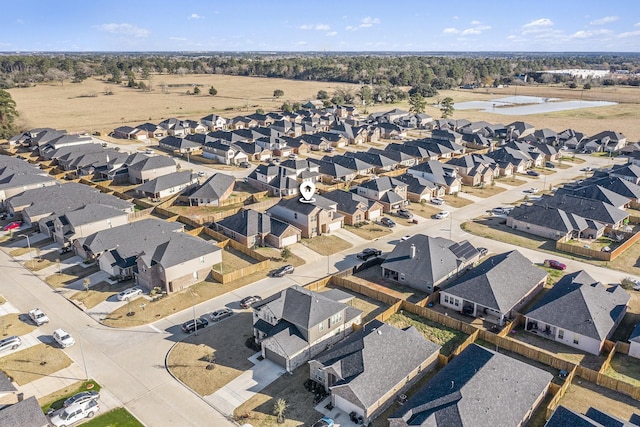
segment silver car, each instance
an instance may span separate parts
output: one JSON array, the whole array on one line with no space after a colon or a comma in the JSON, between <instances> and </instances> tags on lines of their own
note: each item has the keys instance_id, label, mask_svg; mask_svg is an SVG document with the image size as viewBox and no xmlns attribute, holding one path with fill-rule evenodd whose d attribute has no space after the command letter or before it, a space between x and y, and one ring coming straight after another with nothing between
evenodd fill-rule
<instances>
[{"instance_id":1,"label":"silver car","mask_svg":"<svg viewBox=\"0 0 640 427\"><path fill-rule=\"evenodd\" d=\"M10 336L10 337L0 340L0 353L5 352L3 351L13 350L17 348L21 345L21 341L20 337L16 336Z\"/></svg>"}]
</instances>

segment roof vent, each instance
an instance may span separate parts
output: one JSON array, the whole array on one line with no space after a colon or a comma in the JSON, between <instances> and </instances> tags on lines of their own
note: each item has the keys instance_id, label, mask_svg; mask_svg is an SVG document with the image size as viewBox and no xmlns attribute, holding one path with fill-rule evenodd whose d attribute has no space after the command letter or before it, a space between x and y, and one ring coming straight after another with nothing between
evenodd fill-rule
<instances>
[{"instance_id":1,"label":"roof vent","mask_svg":"<svg viewBox=\"0 0 640 427\"><path fill-rule=\"evenodd\" d=\"M410 249L410 258L413 259L416 257L416 248L414 244L411 244Z\"/></svg>"},{"instance_id":2,"label":"roof vent","mask_svg":"<svg viewBox=\"0 0 640 427\"><path fill-rule=\"evenodd\" d=\"M378 335L382 335L382 331L380 330L378 330L376 331Z\"/></svg>"}]
</instances>

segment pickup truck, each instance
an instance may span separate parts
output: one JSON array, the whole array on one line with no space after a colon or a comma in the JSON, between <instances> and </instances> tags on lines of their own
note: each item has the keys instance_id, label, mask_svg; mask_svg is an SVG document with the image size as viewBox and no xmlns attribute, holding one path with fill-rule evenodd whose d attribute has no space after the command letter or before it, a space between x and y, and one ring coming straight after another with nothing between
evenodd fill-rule
<instances>
[{"instance_id":1,"label":"pickup truck","mask_svg":"<svg viewBox=\"0 0 640 427\"><path fill-rule=\"evenodd\" d=\"M33 321L35 325L40 326L49 322L49 319L46 314L39 309L37 308L36 308L28 312L29 317Z\"/></svg>"},{"instance_id":2,"label":"pickup truck","mask_svg":"<svg viewBox=\"0 0 640 427\"><path fill-rule=\"evenodd\" d=\"M366 248L361 252L356 255L357 257L358 258L365 261L372 257L379 256L382 254L382 251L374 248Z\"/></svg>"}]
</instances>

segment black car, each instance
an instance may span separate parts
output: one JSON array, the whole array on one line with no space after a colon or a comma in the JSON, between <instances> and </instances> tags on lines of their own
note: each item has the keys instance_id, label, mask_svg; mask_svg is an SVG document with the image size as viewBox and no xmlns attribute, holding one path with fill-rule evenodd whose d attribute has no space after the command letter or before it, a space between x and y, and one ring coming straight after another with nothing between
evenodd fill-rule
<instances>
[{"instance_id":1,"label":"black car","mask_svg":"<svg viewBox=\"0 0 640 427\"><path fill-rule=\"evenodd\" d=\"M533 170L527 170L526 174L532 176L536 176L536 177L540 175L541 174Z\"/></svg>"},{"instance_id":2,"label":"black car","mask_svg":"<svg viewBox=\"0 0 640 427\"><path fill-rule=\"evenodd\" d=\"M396 223L392 220L388 218L384 217L380 219L380 222L381 224L390 228L391 228L395 227Z\"/></svg>"},{"instance_id":3,"label":"black car","mask_svg":"<svg viewBox=\"0 0 640 427\"><path fill-rule=\"evenodd\" d=\"M253 305L262 300L263 299L259 296L250 296L243 298L240 302L240 306L243 308L249 308Z\"/></svg>"},{"instance_id":4,"label":"black car","mask_svg":"<svg viewBox=\"0 0 640 427\"><path fill-rule=\"evenodd\" d=\"M550 168L555 168L555 164L551 162L546 162L545 165L545 167Z\"/></svg>"},{"instance_id":5,"label":"black car","mask_svg":"<svg viewBox=\"0 0 640 427\"><path fill-rule=\"evenodd\" d=\"M202 329L208 326L208 321L204 318L196 318L194 324L194 320L190 320L182 324L182 329L185 333L189 334L194 332L194 331Z\"/></svg>"},{"instance_id":6,"label":"black car","mask_svg":"<svg viewBox=\"0 0 640 427\"><path fill-rule=\"evenodd\" d=\"M412 219L413 217L413 215L409 210L405 209L399 209L397 212L398 216L408 219Z\"/></svg>"},{"instance_id":7,"label":"black car","mask_svg":"<svg viewBox=\"0 0 640 427\"><path fill-rule=\"evenodd\" d=\"M484 247L478 247L477 249L481 256L483 256L487 255L488 251L488 249Z\"/></svg>"},{"instance_id":8,"label":"black car","mask_svg":"<svg viewBox=\"0 0 640 427\"><path fill-rule=\"evenodd\" d=\"M357 254L356 257L365 261L372 257L379 256L382 254L382 251L374 248L366 248L361 252Z\"/></svg>"},{"instance_id":9,"label":"black car","mask_svg":"<svg viewBox=\"0 0 640 427\"><path fill-rule=\"evenodd\" d=\"M272 277L283 277L284 275L293 273L295 269L293 265L285 265L272 272Z\"/></svg>"}]
</instances>

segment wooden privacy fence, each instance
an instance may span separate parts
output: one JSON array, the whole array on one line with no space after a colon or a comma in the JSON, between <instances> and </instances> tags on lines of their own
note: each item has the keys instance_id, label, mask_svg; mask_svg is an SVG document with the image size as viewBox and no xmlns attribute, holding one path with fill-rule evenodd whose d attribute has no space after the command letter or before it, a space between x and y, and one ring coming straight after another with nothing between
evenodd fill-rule
<instances>
[{"instance_id":1,"label":"wooden privacy fence","mask_svg":"<svg viewBox=\"0 0 640 427\"><path fill-rule=\"evenodd\" d=\"M632 245L640 239L640 232L632 236L619 246L615 248L612 252L610 252L611 255L610 260L614 260L616 258L620 255Z\"/></svg>"},{"instance_id":2,"label":"wooden privacy fence","mask_svg":"<svg viewBox=\"0 0 640 427\"><path fill-rule=\"evenodd\" d=\"M555 410L559 405L562 398L571 384L577 370L577 366L574 366L565 379L564 383L555 390L556 385L552 383L550 386L550 390L552 393L555 391L555 395L554 396L548 405L546 411L546 419L549 419Z\"/></svg>"},{"instance_id":3,"label":"wooden privacy fence","mask_svg":"<svg viewBox=\"0 0 640 427\"><path fill-rule=\"evenodd\" d=\"M217 281L224 284L232 281L237 280L252 274L269 269L270 267L270 260L267 260L256 263L236 270L228 273L221 273L213 268L212 273L213 278Z\"/></svg>"},{"instance_id":4,"label":"wooden privacy fence","mask_svg":"<svg viewBox=\"0 0 640 427\"><path fill-rule=\"evenodd\" d=\"M335 285L375 299L389 305L393 305L398 302L401 298L385 293L380 290L372 288L361 283L353 281L346 277L334 277L331 283Z\"/></svg>"},{"instance_id":5,"label":"wooden privacy fence","mask_svg":"<svg viewBox=\"0 0 640 427\"><path fill-rule=\"evenodd\" d=\"M604 252L572 244L561 242L559 239L556 243L556 250L569 253L575 254L586 257L604 261L610 261L611 257L611 252Z\"/></svg>"}]
</instances>

